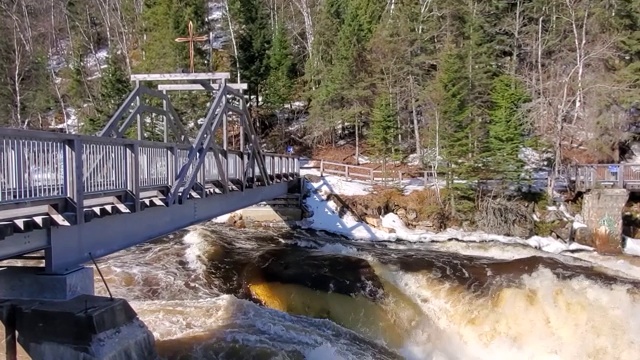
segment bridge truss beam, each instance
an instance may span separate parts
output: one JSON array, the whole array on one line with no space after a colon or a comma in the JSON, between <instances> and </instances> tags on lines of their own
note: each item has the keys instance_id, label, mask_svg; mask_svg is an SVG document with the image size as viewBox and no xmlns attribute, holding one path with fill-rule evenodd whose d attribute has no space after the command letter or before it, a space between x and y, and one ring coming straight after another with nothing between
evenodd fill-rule
<instances>
[{"instance_id":1,"label":"bridge truss beam","mask_svg":"<svg viewBox=\"0 0 640 360\"><path fill-rule=\"evenodd\" d=\"M185 227L287 193L288 182L299 178L299 159L292 156L262 153L242 93L221 83L212 101L196 138L190 141L167 95L138 84L99 136L89 136L0 128L0 260L6 259L45 249L45 268L48 273L62 273L71 271L92 257L97 258ZM165 119L165 130L171 130L172 141L160 142L123 138L141 112L160 113ZM238 149L229 149L227 139L229 122L239 127ZM150 96L163 100L163 109L153 109L142 102L141 96Z\"/></svg>"}]
</instances>

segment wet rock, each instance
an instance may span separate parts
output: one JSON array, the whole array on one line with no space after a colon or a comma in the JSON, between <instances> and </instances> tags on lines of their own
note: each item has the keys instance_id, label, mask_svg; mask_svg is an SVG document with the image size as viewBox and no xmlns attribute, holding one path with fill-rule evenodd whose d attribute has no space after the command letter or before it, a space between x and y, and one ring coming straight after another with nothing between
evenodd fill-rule
<instances>
[{"instance_id":1,"label":"wet rock","mask_svg":"<svg viewBox=\"0 0 640 360\"><path fill-rule=\"evenodd\" d=\"M415 229L418 230L426 231L430 231L432 232L437 231L437 229L433 222L429 221L424 221L420 222L415 225Z\"/></svg>"},{"instance_id":2,"label":"wet rock","mask_svg":"<svg viewBox=\"0 0 640 360\"><path fill-rule=\"evenodd\" d=\"M389 234L393 234L397 232L396 231L395 229L382 227L382 228L379 229Z\"/></svg>"},{"instance_id":3,"label":"wet rock","mask_svg":"<svg viewBox=\"0 0 640 360\"><path fill-rule=\"evenodd\" d=\"M246 224L244 220L243 219L239 219L241 220L236 221L234 225L234 227L239 228L237 229L242 229L246 228Z\"/></svg>"},{"instance_id":4,"label":"wet rock","mask_svg":"<svg viewBox=\"0 0 640 360\"><path fill-rule=\"evenodd\" d=\"M544 214L541 220L548 223L552 223L558 221L563 221L565 220L564 215L559 211L549 211L545 213Z\"/></svg>"},{"instance_id":5,"label":"wet rock","mask_svg":"<svg viewBox=\"0 0 640 360\"><path fill-rule=\"evenodd\" d=\"M351 296L362 295L372 300L380 300L384 294L383 285L374 270L366 260L350 256L327 254L301 249L279 248L269 250L261 254L255 262L255 267L264 281L269 282L278 282L286 284L295 284L305 286L315 290L338 293Z\"/></svg>"},{"instance_id":6,"label":"wet rock","mask_svg":"<svg viewBox=\"0 0 640 360\"><path fill-rule=\"evenodd\" d=\"M511 229L510 235L516 237L527 238L533 235L534 233L533 229L530 225L523 226L519 224L514 224Z\"/></svg>"},{"instance_id":7,"label":"wet rock","mask_svg":"<svg viewBox=\"0 0 640 360\"><path fill-rule=\"evenodd\" d=\"M229 217L226 222L227 225L235 227L240 229L241 228L246 228L246 224L241 213L234 213L229 216Z\"/></svg>"},{"instance_id":8,"label":"wet rock","mask_svg":"<svg viewBox=\"0 0 640 360\"><path fill-rule=\"evenodd\" d=\"M572 240L577 243L595 248L596 247L594 241L592 231L591 231L586 227L579 227L581 228L574 229L573 235L573 239Z\"/></svg>"},{"instance_id":9,"label":"wet rock","mask_svg":"<svg viewBox=\"0 0 640 360\"><path fill-rule=\"evenodd\" d=\"M368 224L377 228L381 228L382 226L382 221L380 217L369 216L365 216L364 219L364 221Z\"/></svg>"},{"instance_id":10,"label":"wet rock","mask_svg":"<svg viewBox=\"0 0 640 360\"><path fill-rule=\"evenodd\" d=\"M572 224L564 221L562 222L558 222L557 224L551 231L552 237L554 234L557 238L562 240L566 242L570 241Z\"/></svg>"}]
</instances>

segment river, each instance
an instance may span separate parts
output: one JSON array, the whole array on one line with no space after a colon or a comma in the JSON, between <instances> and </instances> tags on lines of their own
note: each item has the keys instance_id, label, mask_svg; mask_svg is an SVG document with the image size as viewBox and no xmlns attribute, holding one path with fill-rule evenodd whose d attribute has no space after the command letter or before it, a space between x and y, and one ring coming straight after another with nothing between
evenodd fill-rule
<instances>
[{"instance_id":1,"label":"river","mask_svg":"<svg viewBox=\"0 0 640 360\"><path fill-rule=\"evenodd\" d=\"M164 359L545 359L637 359L640 352L640 269L631 258L604 257L591 253L550 254L519 244L443 242L437 243L351 241L322 232L269 228L237 229L211 223L182 231L166 238L112 255L99 263L114 296L126 298L154 334L159 354ZM104 296L106 289L96 276L96 291Z\"/></svg>"}]
</instances>

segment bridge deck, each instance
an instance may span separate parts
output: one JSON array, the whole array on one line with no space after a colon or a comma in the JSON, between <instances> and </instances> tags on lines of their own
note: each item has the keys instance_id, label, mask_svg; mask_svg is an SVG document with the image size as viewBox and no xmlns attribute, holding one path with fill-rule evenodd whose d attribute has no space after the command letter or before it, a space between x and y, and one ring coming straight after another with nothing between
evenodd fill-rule
<instances>
[{"instance_id":1,"label":"bridge deck","mask_svg":"<svg viewBox=\"0 0 640 360\"><path fill-rule=\"evenodd\" d=\"M0 129L0 260L43 249L47 250L48 270L57 272L70 270L81 262L100 257L183 228L287 193L289 182L299 179L299 162L296 157L273 154L262 155L268 177L262 175L256 161L249 152L226 150L205 152L203 164L198 170L195 161L188 162L192 145L8 129ZM175 203L169 202L172 188L181 172L187 171L185 178L194 177L194 185L187 190L182 186L178 191Z\"/></svg>"},{"instance_id":2,"label":"bridge deck","mask_svg":"<svg viewBox=\"0 0 640 360\"><path fill-rule=\"evenodd\" d=\"M299 179L299 161L297 157L263 153L242 92L226 84L227 73L208 74L145 74L131 75L136 86L96 137L0 128L0 261L39 250L45 249L45 272L55 274L69 272L94 258L98 258L186 227L287 193L290 183ZM195 81L212 96L196 136L191 140L168 95L142 85L141 80L175 81L180 80ZM238 138L235 151L229 148L229 121L235 130L233 138ZM164 142L144 141L149 134L162 135ZM215 88L200 79L223 79ZM136 126L137 140L124 139Z\"/></svg>"}]
</instances>

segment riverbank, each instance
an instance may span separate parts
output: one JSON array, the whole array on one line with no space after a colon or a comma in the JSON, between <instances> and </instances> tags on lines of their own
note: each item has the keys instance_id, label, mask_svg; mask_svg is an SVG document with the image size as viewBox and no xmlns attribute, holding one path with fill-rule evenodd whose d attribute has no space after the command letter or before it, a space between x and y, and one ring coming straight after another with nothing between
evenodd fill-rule
<instances>
[{"instance_id":1,"label":"riverbank","mask_svg":"<svg viewBox=\"0 0 640 360\"><path fill-rule=\"evenodd\" d=\"M477 224L467 223L452 227L444 221L437 195L433 189L422 189L418 188L406 189L398 188L386 189L355 181L348 181L339 177L331 176L321 177L311 172L306 175L306 195L304 202L309 216L298 223L300 227L325 231L341 235L356 241L389 241L402 240L418 242L436 242L451 241L474 242L496 242L508 244L521 244L552 253L571 252L595 252L594 247L586 244L589 240L585 227L580 216L573 216L567 206L543 206L533 203L509 204L510 208L502 211L512 216L510 227L501 227L518 235L500 233L498 226L493 226L491 232L478 229ZM623 254L638 255L640 242L634 239L627 239L622 245ZM514 218L521 219L519 224Z\"/></svg>"}]
</instances>

